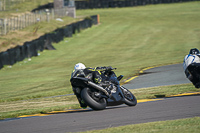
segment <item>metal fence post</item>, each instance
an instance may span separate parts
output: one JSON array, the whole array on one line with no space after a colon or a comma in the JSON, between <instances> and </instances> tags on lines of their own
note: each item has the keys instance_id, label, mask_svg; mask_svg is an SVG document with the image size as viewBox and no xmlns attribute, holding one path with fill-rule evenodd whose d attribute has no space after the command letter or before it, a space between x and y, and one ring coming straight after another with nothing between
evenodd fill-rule
<instances>
[{"instance_id":1,"label":"metal fence post","mask_svg":"<svg viewBox=\"0 0 200 133\"><path fill-rule=\"evenodd\" d=\"M49 15L50 17L49 9L44 10L46 11L46 14L47 22L51 21L50 20Z\"/></svg>"}]
</instances>

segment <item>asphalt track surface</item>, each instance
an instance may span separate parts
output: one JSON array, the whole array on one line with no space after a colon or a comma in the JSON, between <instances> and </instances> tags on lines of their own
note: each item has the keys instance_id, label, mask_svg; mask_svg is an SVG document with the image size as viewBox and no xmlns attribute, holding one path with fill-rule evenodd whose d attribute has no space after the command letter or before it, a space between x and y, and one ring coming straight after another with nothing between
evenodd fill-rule
<instances>
[{"instance_id":1,"label":"asphalt track surface","mask_svg":"<svg viewBox=\"0 0 200 133\"><path fill-rule=\"evenodd\" d=\"M146 102L142 102L133 107L129 107L125 105L118 106L112 107L108 107L107 109L100 111L94 111L90 109L60 113L55 114L41 117L33 117L14 119L8 119L0 122L0 133L36 133L34 132L41 133L57 133L74 132L92 130L100 129L119 126L125 125L142 123L158 121L171 120L200 116L200 95L195 95L191 96L187 96L158 99L156 101ZM165 67L166 73L172 73L166 70L169 67L179 68L180 67L169 66ZM156 70L156 68L153 68L156 73L160 73L160 70ZM163 83L163 85L175 84L174 83ZM129 86L133 89L133 85L127 84ZM160 86L160 84L155 83L156 86ZM185 83L185 81L180 81L180 83ZM145 75L151 76L150 73ZM157 68L162 70L162 67ZM145 86L139 86L142 88ZM160 78L156 80L161 80ZM179 74L175 74L176 76Z\"/></svg>"}]
</instances>

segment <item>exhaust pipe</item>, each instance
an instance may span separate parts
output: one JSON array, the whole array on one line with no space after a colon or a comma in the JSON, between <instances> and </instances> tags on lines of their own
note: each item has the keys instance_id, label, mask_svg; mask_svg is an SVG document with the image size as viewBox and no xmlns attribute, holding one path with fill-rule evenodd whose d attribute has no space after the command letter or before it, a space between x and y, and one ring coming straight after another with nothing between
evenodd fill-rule
<instances>
[{"instance_id":1,"label":"exhaust pipe","mask_svg":"<svg viewBox=\"0 0 200 133\"><path fill-rule=\"evenodd\" d=\"M90 81L88 81L88 84L98 90L104 92L109 98L109 93L102 87Z\"/></svg>"}]
</instances>

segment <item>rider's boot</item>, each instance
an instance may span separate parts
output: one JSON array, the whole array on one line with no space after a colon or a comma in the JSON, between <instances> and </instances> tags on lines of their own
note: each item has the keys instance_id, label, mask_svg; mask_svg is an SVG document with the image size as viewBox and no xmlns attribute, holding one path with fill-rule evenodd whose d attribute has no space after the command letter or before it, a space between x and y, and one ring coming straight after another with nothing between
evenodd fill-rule
<instances>
[{"instance_id":1,"label":"rider's boot","mask_svg":"<svg viewBox=\"0 0 200 133\"><path fill-rule=\"evenodd\" d=\"M200 82L198 83L196 83L195 86L196 88L200 88Z\"/></svg>"},{"instance_id":2,"label":"rider's boot","mask_svg":"<svg viewBox=\"0 0 200 133\"><path fill-rule=\"evenodd\" d=\"M87 108L87 106L83 100L80 101L80 105L83 109Z\"/></svg>"},{"instance_id":3,"label":"rider's boot","mask_svg":"<svg viewBox=\"0 0 200 133\"><path fill-rule=\"evenodd\" d=\"M87 108L87 106L83 100L82 98L78 97L77 98L78 100L81 108L85 108L83 109Z\"/></svg>"}]
</instances>

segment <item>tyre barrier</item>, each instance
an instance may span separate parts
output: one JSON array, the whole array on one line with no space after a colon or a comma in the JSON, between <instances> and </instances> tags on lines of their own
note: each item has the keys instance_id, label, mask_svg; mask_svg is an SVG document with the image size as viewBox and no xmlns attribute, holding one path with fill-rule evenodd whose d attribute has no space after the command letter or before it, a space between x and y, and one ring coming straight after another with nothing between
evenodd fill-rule
<instances>
[{"instance_id":1,"label":"tyre barrier","mask_svg":"<svg viewBox=\"0 0 200 133\"><path fill-rule=\"evenodd\" d=\"M162 4L177 3L193 1L200 1L198 0L75 0L75 6L77 10L80 9L88 9L105 8L110 8L123 7L127 7L142 6L152 4ZM33 12L46 9L50 9L54 8L54 4L52 3L48 3L48 4L40 6L37 8L32 10L32 12Z\"/></svg>"},{"instance_id":2,"label":"tyre barrier","mask_svg":"<svg viewBox=\"0 0 200 133\"><path fill-rule=\"evenodd\" d=\"M46 34L40 37L39 38L29 42L25 42L22 46L17 46L4 52L1 52L0 55L0 69L4 67L4 65L12 65L19 61L21 61L25 59L26 58L30 58L34 56L38 56L38 51L42 52L44 50L55 50L55 49L52 44L53 43L57 43L61 41L66 37L72 37L72 35L78 32L79 33L80 31L98 24L98 15L94 15L84 19L84 20L74 23L71 24L55 30L53 32L49 33Z\"/></svg>"},{"instance_id":3,"label":"tyre barrier","mask_svg":"<svg viewBox=\"0 0 200 133\"><path fill-rule=\"evenodd\" d=\"M198 0L76 0L75 3L76 9L87 9L104 8L108 8L123 7L127 7L140 6L152 4L163 4L174 3L183 2L196 1L200 1Z\"/></svg>"}]
</instances>

